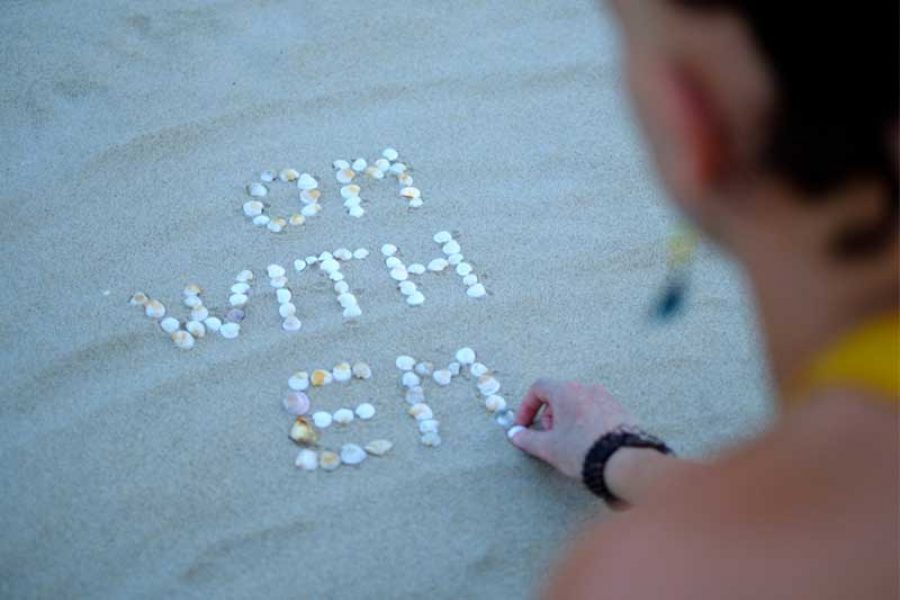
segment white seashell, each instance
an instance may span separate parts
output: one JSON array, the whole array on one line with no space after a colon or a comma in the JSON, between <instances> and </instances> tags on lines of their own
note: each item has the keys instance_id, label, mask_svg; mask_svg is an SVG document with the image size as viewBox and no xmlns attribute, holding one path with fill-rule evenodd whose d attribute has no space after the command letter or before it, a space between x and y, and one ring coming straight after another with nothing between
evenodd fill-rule
<instances>
[{"instance_id":1,"label":"white seashell","mask_svg":"<svg viewBox=\"0 0 900 600\"><path fill-rule=\"evenodd\" d=\"M361 361L354 364L352 368L352 375L358 379L366 380L372 378L372 372L371 367L366 363Z\"/></svg>"},{"instance_id":2,"label":"white seashell","mask_svg":"<svg viewBox=\"0 0 900 600\"><path fill-rule=\"evenodd\" d=\"M326 450L320 453L319 458L319 466L324 470L329 471L333 471L340 467L341 463L340 457L337 453Z\"/></svg>"},{"instance_id":3,"label":"white seashell","mask_svg":"<svg viewBox=\"0 0 900 600\"><path fill-rule=\"evenodd\" d=\"M384 173L388 171L391 165L389 160L385 158L380 158L375 161L374 166Z\"/></svg>"},{"instance_id":4,"label":"white seashell","mask_svg":"<svg viewBox=\"0 0 900 600\"><path fill-rule=\"evenodd\" d=\"M409 186L401 189L399 194L405 198L412 199L421 197L421 192L418 188Z\"/></svg>"},{"instance_id":5,"label":"white seashell","mask_svg":"<svg viewBox=\"0 0 900 600\"><path fill-rule=\"evenodd\" d=\"M338 364L333 368L332 373L334 380L342 383L350 381L352 377L352 369L349 363L344 362Z\"/></svg>"},{"instance_id":6,"label":"white seashell","mask_svg":"<svg viewBox=\"0 0 900 600\"><path fill-rule=\"evenodd\" d=\"M264 182L269 183L274 182L278 175L272 170L266 170L260 173L260 180Z\"/></svg>"},{"instance_id":7,"label":"white seashell","mask_svg":"<svg viewBox=\"0 0 900 600\"><path fill-rule=\"evenodd\" d=\"M286 302L279 305L279 314L284 320L288 317L296 314L296 306L292 303Z\"/></svg>"},{"instance_id":8,"label":"white seashell","mask_svg":"<svg viewBox=\"0 0 900 600\"><path fill-rule=\"evenodd\" d=\"M219 332L221 336L227 339L233 339L239 337L240 327L240 323L233 323L229 322L221 325Z\"/></svg>"},{"instance_id":9,"label":"white seashell","mask_svg":"<svg viewBox=\"0 0 900 600\"><path fill-rule=\"evenodd\" d=\"M445 255L451 255L455 254L460 253L461 249L459 243L454 240L451 240L442 245L442 250Z\"/></svg>"},{"instance_id":10,"label":"white seashell","mask_svg":"<svg viewBox=\"0 0 900 600\"><path fill-rule=\"evenodd\" d=\"M160 319L164 317L167 312L163 303L155 299L150 299L145 306L145 312L146 316L156 319Z\"/></svg>"},{"instance_id":11,"label":"white seashell","mask_svg":"<svg viewBox=\"0 0 900 600\"><path fill-rule=\"evenodd\" d=\"M307 266L311 266L317 263L318 261L318 257L316 256L309 256L304 259L307 265Z\"/></svg>"},{"instance_id":12,"label":"white seashell","mask_svg":"<svg viewBox=\"0 0 900 600\"><path fill-rule=\"evenodd\" d=\"M426 404L422 403L418 403L411 406L408 410L408 414L418 421L433 419L433 410Z\"/></svg>"},{"instance_id":13,"label":"white seashell","mask_svg":"<svg viewBox=\"0 0 900 600\"><path fill-rule=\"evenodd\" d=\"M407 266L407 271L412 274L419 275L423 275L426 271L426 266L420 263L415 263Z\"/></svg>"},{"instance_id":14,"label":"white seashell","mask_svg":"<svg viewBox=\"0 0 900 600\"><path fill-rule=\"evenodd\" d=\"M512 410L508 409L503 409L494 413L496 423L505 428L509 428L514 424L515 418L515 414Z\"/></svg>"},{"instance_id":15,"label":"white seashell","mask_svg":"<svg viewBox=\"0 0 900 600\"><path fill-rule=\"evenodd\" d=\"M312 417L314 423L317 428L323 429L328 427L333 423L333 418L331 414L324 411L320 411L313 414Z\"/></svg>"},{"instance_id":16,"label":"white seashell","mask_svg":"<svg viewBox=\"0 0 900 600\"><path fill-rule=\"evenodd\" d=\"M453 266L456 266L463 262L464 256L459 253L448 256L448 263Z\"/></svg>"},{"instance_id":17,"label":"white seashell","mask_svg":"<svg viewBox=\"0 0 900 600\"><path fill-rule=\"evenodd\" d=\"M343 312L343 318L348 319L353 319L357 318L362 315L362 309L357 305L353 305L345 308Z\"/></svg>"},{"instance_id":18,"label":"white seashell","mask_svg":"<svg viewBox=\"0 0 900 600\"><path fill-rule=\"evenodd\" d=\"M350 184L356 175L356 173L351 168L346 168L341 170L336 173L336 179L339 183L344 184Z\"/></svg>"},{"instance_id":19,"label":"white seashell","mask_svg":"<svg viewBox=\"0 0 900 600\"><path fill-rule=\"evenodd\" d=\"M463 277L463 284L469 287L473 286L478 283L478 276L472 273Z\"/></svg>"},{"instance_id":20,"label":"white seashell","mask_svg":"<svg viewBox=\"0 0 900 600\"><path fill-rule=\"evenodd\" d=\"M399 266L390 270L390 276L393 280L398 281L403 281L407 280L409 276L408 272L405 267Z\"/></svg>"},{"instance_id":21,"label":"white seashell","mask_svg":"<svg viewBox=\"0 0 900 600\"><path fill-rule=\"evenodd\" d=\"M447 231L440 231L433 236L433 240L437 243L442 245L445 244L453 239L453 237L451 233Z\"/></svg>"},{"instance_id":22,"label":"white seashell","mask_svg":"<svg viewBox=\"0 0 900 600\"><path fill-rule=\"evenodd\" d=\"M412 371L405 371L401 377L401 383L403 386L408 388L420 386L421 382L420 378L417 374Z\"/></svg>"},{"instance_id":23,"label":"white seashell","mask_svg":"<svg viewBox=\"0 0 900 600\"><path fill-rule=\"evenodd\" d=\"M482 284L478 283L469 287L466 292L469 297L474 298L479 298L485 296L487 292L485 288Z\"/></svg>"},{"instance_id":24,"label":"white seashell","mask_svg":"<svg viewBox=\"0 0 900 600\"><path fill-rule=\"evenodd\" d=\"M421 434L432 432L437 433L439 430L439 421L432 419L424 419L419 421L418 422L418 428Z\"/></svg>"},{"instance_id":25,"label":"white seashell","mask_svg":"<svg viewBox=\"0 0 900 600\"><path fill-rule=\"evenodd\" d=\"M419 208L423 206L424 202L422 198L415 198L411 200L410 200L408 204L409 208Z\"/></svg>"},{"instance_id":26,"label":"white seashell","mask_svg":"<svg viewBox=\"0 0 900 600\"><path fill-rule=\"evenodd\" d=\"M373 405L369 403L363 403L356 407L355 413L357 417L363 420L369 420L374 416L376 411Z\"/></svg>"},{"instance_id":27,"label":"white seashell","mask_svg":"<svg viewBox=\"0 0 900 600\"><path fill-rule=\"evenodd\" d=\"M281 277L286 275L286 269L280 265L276 264L270 264L267 268L267 274L269 278Z\"/></svg>"},{"instance_id":28,"label":"white seashell","mask_svg":"<svg viewBox=\"0 0 900 600\"><path fill-rule=\"evenodd\" d=\"M365 248L357 248L353 253L353 258L359 260L363 260L369 256L369 251Z\"/></svg>"},{"instance_id":29,"label":"white seashell","mask_svg":"<svg viewBox=\"0 0 900 600\"><path fill-rule=\"evenodd\" d=\"M358 302L354 294L349 293L343 293L338 296L337 299L342 308L346 308L358 305Z\"/></svg>"},{"instance_id":30,"label":"white seashell","mask_svg":"<svg viewBox=\"0 0 900 600\"><path fill-rule=\"evenodd\" d=\"M402 355L397 357L395 364L398 369L402 371L409 371L413 369L416 362L414 358L410 356L406 355Z\"/></svg>"},{"instance_id":31,"label":"white seashell","mask_svg":"<svg viewBox=\"0 0 900 600\"><path fill-rule=\"evenodd\" d=\"M399 154L397 150L391 147L388 147L383 150L382 155L383 158L389 161L395 161L399 158Z\"/></svg>"},{"instance_id":32,"label":"white seashell","mask_svg":"<svg viewBox=\"0 0 900 600\"><path fill-rule=\"evenodd\" d=\"M149 302L149 298L142 292L138 292L133 295L129 301L130 306L145 306Z\"/></svg>"},{"instance_id":33,"label":"white seashell","mask_svg":"<svg viewBox=\"0 0 900 600\"><path fill-rule=\"evenodd\" d=\"M167 317L158 322L161 328L161 329L168 334L172 334L180 329L180 324L179 320L172 317Z\"/></svg>"},{"instance_id":34,"label":"white seashell","mask_svg":"<svg viewBox=\"0 0 900 600\"><path fill-rule=\"evenodd\" d=\"M323 262L327 260L333 259L334 257L332 253L327 251L323 251L318 257L318 262Z\"/></svg>"},{"instance_id":35,"label":"white seashell","mask_svg":"<svg viewBox=\"0 0 900 600\"><path fill-rule=\"evenodd\" d=\"M232 294L229 298L229 302L231 306L239 308L245 306L249 299L247 295L243 294Z\"/></svg>"},{"instance_id":36,"label":"white seashell","mask_svg":"<svg viewBox=\"0 0 900 600\"><path fill-rule=\"evenodd\" d=\"M306 448L300 450L295 460L295 466L305 471L312 471L317 470L319 458L317 453L313 450Z\"/></svg>"},{"instance_id":37,"label":"white seashell","mask_svg":"<svg viewBox=\"0 0 900 600\"><path fill-rule=\"evenodd\" d=\"M290 332L294 332L300 330L302 326L302 322L294 315L290 315L283 320L282 325L283 330Z\"/></svg>"},{"instance_id":38,"label":"white seashell","mask_svg":"<svg viewBox=\"0 0 900 600\"><path fill-rule=\"evenodd\" d=\"M374 166L368 166L364 172L366 175L375 179L384 179L384 172L379 169L378 167Z\"/></svg>"},{"instance_id":39,"label":"white seashell","mask_svg":"<svg viewBox=\"0 0 900 600\"><path fill-rule=\"evenodd\" d=\"M491 374L487 373L478 378L477 387L483 396L490 396L496 394L501 387L499 382Z\"/></svg>"},{"instance_id":40,"label":"white seashell","mask_svg":"<svg viewBox=\"0 0 900 600\"><path fill-rule=\"evenodd\" d=\"M204 324L207 330L208 331L214 333L219 331L222 326L222 322L219 318L215 317L210 317L204 320Z\"/></svg>"},{"instance_id":41,"label":"white seashell","mask_svg":"<svg viewBox=\"0 0 900 600\"><path fill-rule=\"evenodd\" d=\"M309 374L305 371L298 371L291 376L288 381L288 386L295 391L304 391L308 389L309 385Z\"/></svg>"},{"instance_id":42,"label":"white seashell","mask_svg":"<svg viewBox=\"0 0 900 600\"><path fill-rule=\"evenodd\" d=\"M346 444L341 447L340 456L341 460L344 464L351 465L358 465L366 459L368 455L361 447L355 444Z\"/></svg>"},{"instance_id":43,"label":"white seashell","mask_svg":"<svg viewBox=\"0 0 900 600\"><path fill-rule=\"evenodd\" d=\"M255 197L265 197L268 192L268 188L263 184L258 182L254 182L247 186L247 191L250 196Z\"/></svg>"},{"instance_id":44,"label":"white seashell","mask_svg":"<svg viewBox=\"0 0 900 600\"><path fill-rule=\"evenodd\" d=\"M317 369L312 372L310 379L310 382L313 386L318 387L330 384L333 380L333 376L329 370Z\"/></svg>"},{"instance_id":45,"label":"white seashell","mask_svg":"<svg viewBox=\"0 0 900 600\"><path fill-rule=\"evenodd\" d=\"M425 297L420 291L415 291L409 295L406 300L407 304L411 306L418 306L424 303Z\"/></svg>"},{"instance_id":46,"label":"white seashell","mask_svg":"<svg viewBox=\"0 0 900 600\"><path fill-rule=\"evenodd\" d=\"M246 269L239 272L236 276L235 280L239 283L246 283L253 280L254 276L252 270Z\"/></svg>"},{"instance_id":47,"label":"white seashell","mask_svg":"<svg viewBox=\"0 0 900 600\"><path fill-rule=\"evenodd\" d=\"M512 440L516 434L526 429L526 427L519 425L513 425L507 432L508 439Z\"/></svg>"},{"instance_id":48,"label":"white seashell","mask_svg":"<svg viewBox=\"0 0 900 600\"><path fill-rule=\"evenodd\" d=\"M292 294L290 290L285 288L281 288L276 290L276 297L279 304L284 304L290 302L291 298L292 298Z\"/></svg>"},{"instance_id":49,"label":"white seashell","mask_svg":"<svg viewBox=\"0 0 900 600\"><path fill-rule=\"evenodd\" d=\"M346 280L345 279L344 275L339 271L335 271L329 274L329 279L334 282L338 282Z\"/></svg>"},{"instance_id":50,"label":"white seashell","mask_svg":"<svg viewBox=\"0 0 900 600\"><path fill-rule=\"evenodd\" d=\"M240 282L232 285L230 289L231 293L236 294L246 294L250 289L250 285L244 282Z\"/></svg>"},{"instance_id":51,"label":"white seashell","mask_svg":"<svg viewBox=\"0 0 900 600\"><path fill-rule=\"evenodd\" d=\"M393 256L399 250L396 246L392 244L384 244L381 249L382 254L386 257Z\"/></svg>"},{"instance_id":52,"label":"white seashell","mask_svg":"<svg viewBox=\"0 0 900 600\"><path fill-rule=\"evenodd\" d=\"M451 362L447 367L447 369L454 377L459 375L461 371L461 364L458 362Z\"/></svg>"},{"instance_id":53,"label":"white seashell","mask_svg":"<svg viewBox=\"0 0 900 600\"><path fill-rule=\"evenodd\" d=\"M449 263L446 259L441 258L437 258L430 261L427 266L427 269L432 272L440 272L446 269Z\"/></svg>"},{"instance_id":54,"label":"white seashell","mask_svg":"<svg viewBox=\"0 0 900 600\"><path fill-rule=\"evenodd\" d=\"M272 288L279 289L285 287L287 283L287 278L283 276L270 279L269 283Z\"/></svg>"},{"instance_id":55,"label":"white seashell","mask_svg":"<svg viewBox=\"0 0 900 600\"><path fill-rule=\"evenodd\" d=\"M308 204L303 206L301 210L301 215L307 218L316 216L321 209L321 205L317 204Z\"/></svg>"},{"instance_id":56,"label":"white seashell","mask_svg":"<svg viewBox=\"0 0 900 600\"><path fill-rule=\"evenodd\" d=\"M296 180L299 176L299 172L292 168L287 168L280 171L279 175L279 179L284 182L291 182Z\"/></svg>"},{"instance_id":57,"label":"white seashell","mask_svg":"<svg viewBox=\"0 0 900 600\"><path fill-rule=\"evenodd\" d=\"M340 270L341 267L339 262L330 256L329 258L322 260L319 265L320 270L328 274Z\"/></svg>"},{"instance_id":58,"label":"white seashell","mask_svg":"<svg viewBox=\"0 0 900 600\"><path fill-rule=\"evenodd\" d=\"M408 172L404 172L398 175L398 181L401 185L406 186L412 186L414 179Z\"/></svg>"},{"instance_id":59,"label":"white seashell","mask_svg":"<svg viewBox=\"0 0 900 600\"><path fill-rule=\"evenodd\" d=\"M283 219L274 219L269 222L266 226L269 231L273 233L281 233L285 227L286 223Z\"/></svg>"},{"instance_id":60,"label":"white seashell","mask_svg":"<svg viewBox=\"0 0 900 600\"><path fill-rule=\"evenodd\" d=\"M400 162L396 162L390 166L389 171L392 174L399 176L405 174L408 168L405 164ZM410 180L409 184L403 184L406 185L411 185L412 182ZM411 176L409 179L411 180Z\"/></svg>"},{"instance_id":61,"label":"white seashell","mask_svg":"<svg viewBox=\"0 0 900 600\"><path fill-rule=\"evenodd\" d=\"M421 435L420 442L424 445L430 447L436 447L441 445L441 439L440 435L436 432L429 432Z\"/></svg>"},{"instance_id":62,"label":"white seashell","mask_svg":"<svg viewBox=\"0 0 900 600\"><path fill-rule=\"evenodd\" d=\"M342 159L338 159L334 161L332 165L335 170L341 170L350 168L350 163L347 161Z\"/></svg>"},{"instance_id":63,"label":"white seashell","mask_svg":"<svg viewBox=\"0 0 900 600\"><path fill-rule=\"evenodd\" d=\"M401 266L403 266L403 262L399 258L395 256L388 256L385 261L385 264L388 269L392 269Z\"/></svg>"},{"instance_id":64,"label":"white seashell","mask_svg":"<svg viewBox=\"0 0 900 600\"><path fill-rule=\"evenodd\" d=\"M349 292L349 286L346 282L342 280L335 283L334 286L334 291L338 294L343 294Z\"/></svg>"},{"instance_id":65,"label":"white seashell","mask_svg":"<svg viewBox=\"0 0 900 600\"><path fill-rule=\"evenodd\" d=\"M417 287L415 283L406 279L405 281L399 282L398 287L399 291L405 296L409 296L417 291Z\"/></svg>"},{"instance_id":66,"label":"white seashell","mask_svg":"<svg viewBox=\"0 0 900 600\"><path fill-rule=\"evenodd\" d=\"M365 210L359 206L352 206L348 211L348 215L355 218L360 218L365 214Z\"/></svg>"},{"instance_id":67,"label":"white seashell","mask_svg":"<svg viewBox=\"0 0 900 600\"><path fill-rule=\"evenodd\" d=\"M253 218L252 223L258 226L267 226L270 222L270 218L266 215L262 214Z\"/></svg>"},{"instance_id":68,"label":"white seashell","mask_svg":"<svg viewBox=\"0 0 900 600\"><path fill-rule=\"evenodd\" d=\"M475 361L476 355L473 349L465 347L458 350L455 355L456 360L463 365L472 365Z\"/></svg>"},{"instance_id":69,"label":"white seashell","mask_svg":"<svg viewBox=\"0 0 900 600\"><path fill-rule=\"evenodd\" d=\"M393 447L393 443L385 439L377 439L379 440L374 440L365 445L365 450L370 454L376 456L384 456Z\"/></svg>"},{"instance_id":70,"label":"white seashell","mask_svg":"<svg viewBox=\"0 0 900 600\"><path fill-rule=\"evenodd\" d=\"M303 215L295 213L290 216L289 220L289 224L293 226L299 226L305 223L306 219Z\"/></svg>"},{"instance_id":71,"label":"white seashell","mask_svg":"<svg viewBox=\"0 0 900 600\"><path fill-rule=\"evenodd\" d=\"M343 425L348 424L354 420L354 413L349 409L345 408L341 408L334 412L333 417L333 421L338 424Z\"/></svg>"},{"instance_id":72,"label":"white seashell","mask_svg":"<svg viewBox=\"0 0 900 600\"><path fill-rule=\"evenodd\" d=\"M358 197L361 191L360 185L355 184L350 184L341 187L340 191L341 197L345 198Z\"/></svg>"},{"instance_id":73,"label":"white seashell","mask_svg":"<svg viewBox=\"0 0 900 600\"><path fill-rule=\"evenodd\" d=\"M421 376L429 376L433 373L434 369L433 363L429 362L419 362L414 366L414 371Z\"/></svg>"},{"instance_id":74,"label":"white seashell","mask_svg":"<svg viewBox=\"0 0 900 600\"><path fill-rule=\"evenodd\" d=\"M301 259L296 259L294 262L294 268L296 272L301 272L305 270L307 266L305 260Z\"/></svg>"},{"instance_id":75,"label":"white seashell","mask_svg":"<svg viewBox=\"0 0 900 600\"><path fill-rule=\"evenodd\" d=\"M471 264L462 262L456 266L456 272L459 276L464 277L472 273L473 268Z\"/></svg>"},{"instance_id":76,"label":"white seashell","mask_svg":"<svg viewBox=\"0 0 900 600\"><path fill-rule=\"evenodd\" d=\"M201 338L205 337L206 332L206 328L202 322L195 320L191 320L186 325L186 330L192 335L196 338Z\"/></svg>"},{"instance_id":77,"label":"white seashell","mask_svg":"<svg viewBox=\"0 0 900 600\"><path fill-rule=\"evenodd\" d=\"M317 204L321 196L321 191L317 189L303 189L300 194L301 201L305 204Z\"/></svg>"},{"instance_id":78,"label":"white seashell","mask_svg":"<svg viewBox=\"0 0 900 600\"><path fill-rule=\"evenodd\" d=\"M489 368L485 365L481 363L475 362L477 363L472 364L470 368L470 374L475 377L479 377L489 372Z\"/></svg>"},{"instance_id":79,"label":"white seashell","mask_svg":"<svg viewBox=\"0 0 900 600\"><path fill-rule=\"evenodd\" d=\"M202 321L209 317L209 310L205 307L203 305L199 305L191 310L190 316L192 321Z\"/></svg>"},{"instance_id":80,"label":"white seashell","mask_svg":"<svg viewBox=\"0 0 900 600\"><path fill-rule=\"evenodd\" d=\"M494 412L505 409L508 406L504 398L498 395L489 395L485 400L485 408L490 411Z\"/></svg>"},{"instance_id":81,"label":"white seashell","mask_svg":"<svg viewBox=\"0 0 900 600\"><path fill-rule=\"evenodd\" d=\"M297 185L299 189L304 190L312 190L318 188L318 182L313 176L308 173L302 173L297 180Z\"/></svg>"},{"instance_id":82,"label":"white seashell","mask_svg":"<svg viewBox=\"0 0 900 600\"><path fill-rule=\"evenodd\" d=\"M364 158L357 158L351 163L351 168L357 171L361 171L365 170L368 164Z\"/></svg>"},{"instance_id":83,"label":"white seashell","mask_svg":"<svg viewBox=\"0 0 900 600\"><path fill-rule=\"evenodd\" d=\"M435 370L432 376L434 380L438 385L445 386L450 384L452 379L452 375L450 371L446 369Z\"/></svg>"},{"instance_id":84,"label":"white seashell","mask_svg":"<svg viewBox=\"0 0 900 600\"><path fill-rule=\"evenodd\" d=\"M337 259L343 261L347 261L351 260L353 256L351 251L346 248L339 248L334 251L333 256Z\"/></svg>"},{"instance_id":85,"label":"white seashell","mask_svg":"<svg viewBox=\"0 0 900 600\"><path fill-rule=\"evenodd\" d=\"M425 397L423 388L419 385L418 387L408 388L405 394L405 400L409 405L413 405L424 402Z\"/></svg>"},{"instance_id":86,"label":"white seashell","mask_svg":"<svg viewBox=\"0 0 900 600\"><path fill-rule=\"evenodd\" d=\"M181 349L188 350L193 348L195 343L194 337L187 331L180 330L172 334L172 339L177 347Z\"/></svg>"},{"instance_id":87,"label":"white seashell","mask_svg":"<svg viewBox=\"0 0 900 600\"><path fill-rule=\"evenodd\" d=\"M264 205L262 202L255 200L244 202L243 207L243 211L246 217L255 217L261 215L264 209Z\"/></svg>"}]
</instances>

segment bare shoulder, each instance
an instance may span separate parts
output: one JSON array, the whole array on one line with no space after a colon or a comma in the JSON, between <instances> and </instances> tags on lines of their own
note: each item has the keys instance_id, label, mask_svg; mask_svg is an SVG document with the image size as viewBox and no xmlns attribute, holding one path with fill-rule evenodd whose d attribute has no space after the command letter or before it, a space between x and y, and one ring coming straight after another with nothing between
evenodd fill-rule
<instances>
[{"instance_id":1,"label":"bare shoulder","mask_svg":"<svg viewBox=\"0 0 900 600\"><path fill-rule=\"evenodd\" d=\"M898 518L900 489L898 455L898 412L888 404L862 397L857 391L824 391L812 403L786 416L770 433L720 458L714 464L656 488L648 504L588 528L553 577L548 597L666 598L898 598Z\"/></svg>"}]
</instances>

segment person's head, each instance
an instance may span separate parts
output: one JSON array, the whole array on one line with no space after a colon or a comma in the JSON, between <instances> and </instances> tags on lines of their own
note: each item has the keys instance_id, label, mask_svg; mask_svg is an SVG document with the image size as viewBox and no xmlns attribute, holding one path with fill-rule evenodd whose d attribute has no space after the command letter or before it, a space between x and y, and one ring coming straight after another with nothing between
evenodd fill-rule
<instances>
[{"instance_id":1,"label":"person's head","mask_svg":"<svg viewBox=\"0 0 900 600\"><path fill-rule=\"evenodd\" d=\"M762 243L775 243L830 260L856 262L897 249L898 172L898 3L894 0L848 5L840 3L802 4L729 0L611 0L622 26L627 75L636 107L662 177L675 202L706 232L743 259Z\"/></svg>"}]
</instances>

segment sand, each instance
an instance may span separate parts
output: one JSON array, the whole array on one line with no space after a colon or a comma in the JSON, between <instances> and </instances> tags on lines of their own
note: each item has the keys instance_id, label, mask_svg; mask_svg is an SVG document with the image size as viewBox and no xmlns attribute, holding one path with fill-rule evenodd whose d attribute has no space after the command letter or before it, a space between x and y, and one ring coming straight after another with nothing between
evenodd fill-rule
<instances>
[{"instance_id":1,"label":"sand","mask_svg":"<svg viewBox=\"0 0 900 600\"><path fill-rule=\"evenodd\" d=\"M444 363L460 345L470 345L496 370L512 405L539 375L602 382L684 455L701 456L753 434L767 420L767 392L752 313L738 273L710 247L700 251L688 313L666 327L647 322L648 305L664 275L664 241L674 219L646 156L623 88L614 23L589 1L432 3L302 2L131 3L86 2L5 2L0 20L0 149L3 262L0 381L0 596L146 598L517 598L531 596L567 539L589 520L610 514L580 486L516 451L462 384L430 396L442 422L445 444L434 451L420 446L397 389L393 358L402 352ZM141 289L173 306L189 281L205 286L210 306L221 307L235 273L342 246L375 249L370 260L345 268L365 314L356 325L344 325L327 284L313 276L301 290L302 333L281 332L272 289L261 287L239 340L207 339L181 353L126 299ZM380 412L372 422L328 434L330 443L386 436L397 442L391 455L332 473L298 473L281 402L291 372L360 357L376 369L372 382L323 392L313 402L329 409L370 398ZM244 186L260 169L282 166L308 170L322 178L327 210L302 230L277 237L250 226L240 214ZM427 302L416 310L403 305L376 253L383 242L394 242L413 261L437 255L430 235L441 229L453 230L491 294L478 302L466 297L458 277L424 278ZM373 156L393 144L413 168L427 204L410 214L390 183L372 190L368 215L353 221L340 209L329 163L337 157ZM286 191L271 202L290 206Z\"/></svg>"}]
</instances>

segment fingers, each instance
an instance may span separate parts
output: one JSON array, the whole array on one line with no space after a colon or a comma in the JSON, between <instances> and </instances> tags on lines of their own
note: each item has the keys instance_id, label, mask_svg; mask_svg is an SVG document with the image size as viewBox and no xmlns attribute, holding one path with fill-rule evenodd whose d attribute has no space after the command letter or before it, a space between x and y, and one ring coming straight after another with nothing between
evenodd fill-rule
<instances>
[{"instance_id":1,"label":"fingers","mask_svg":"<svg viewBox=\"0 0 900 600\"><path fill-rule=\"evenodd\" d=\"M530 388L526 393L517 411L515 423L527 427L532 423L535 417L545 403L551 403L555 392L558 386L557 382L547 379L538 379Z\"/></svg>"},{"instance_id":2,"label":"fingers","mask_svg":"<svg viewBox=\"0 0 900 600\"><path fill-rule=\"evenodd\" d=\"M511 437L511 441L516 447L533 456L549 462L547 437L551 434L544 432L540 432L532 429L522 428Z\"/></svg>"}]
</instances>

